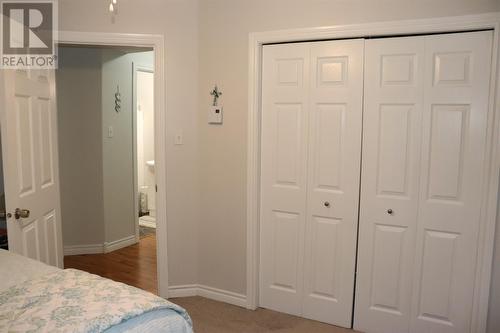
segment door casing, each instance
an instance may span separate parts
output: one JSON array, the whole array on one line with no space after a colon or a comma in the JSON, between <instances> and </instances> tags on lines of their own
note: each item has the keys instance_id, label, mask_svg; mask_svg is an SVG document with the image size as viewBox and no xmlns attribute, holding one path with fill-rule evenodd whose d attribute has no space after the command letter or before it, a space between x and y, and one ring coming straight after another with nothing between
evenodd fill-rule
<instances>
[{"instance_id":1,"label":"door casing","mask_svg":"<svg viewBox=\"0 0 500 333\"><path fill-rule=\"evenodd\" d=\"M166 152L166 141L167 131L166 120L165 79L165 57L164 36L152 34L132 34L64 31L60 31L59 34L58 44L64 44L98 46L120 46L152 48L154 52L154 69L155 74L154 85L155 139L155 164L157 191L156 195L157 209L157 262L158 292L161 297L168 298L168 271L167 238L167 217L166 208L167 204L166 191L167 187L166 170L167 155Z\"/></svg>"},{"instance_id":2,"label":"door casing","mask_svg":"<svg viewBox=\"0 0 500 333\"><path fill-rule=\"evenodd\" d=\"M426 19L381 22L336 26L308 28L251 33L249 37L249 89L247 153L247 309L256 309L259 305L259 253L260 231L260 153L261 132L260 128L261 110L261 94L262 48L264 44L355 38L399 36L423 34L460 32L482 30L493 30L493 52L488 119L485 171L486 176L481 207L478 258L475 279L471 332L486 332L495 231L499 177L500 155L500 91L497 83L500 78L497 72L498 66L500 34L500 12L484 14Z\"/></svg>"}]
</instances>

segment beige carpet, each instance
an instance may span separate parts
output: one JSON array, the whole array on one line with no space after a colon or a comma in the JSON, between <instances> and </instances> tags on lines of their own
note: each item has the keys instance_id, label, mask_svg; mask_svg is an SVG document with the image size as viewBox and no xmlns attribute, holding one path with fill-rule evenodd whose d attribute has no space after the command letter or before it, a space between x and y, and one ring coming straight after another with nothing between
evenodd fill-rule
<instances>
[{"instance_id":1,"label":"beige carpet","mask_svg":"<svg viewBox=\"0 0 500 333\"><path fill-rule=\"evenodd\" d=\"M173 302L178 304L186 309L189 313L194 323L194 329L195 333L259 333L269 332L290 333L354 333L354 331L325 324L276 312L264 309L260 309L253 311L200 297L188 297L172 299Z\"/></svg>"}]
</instances>

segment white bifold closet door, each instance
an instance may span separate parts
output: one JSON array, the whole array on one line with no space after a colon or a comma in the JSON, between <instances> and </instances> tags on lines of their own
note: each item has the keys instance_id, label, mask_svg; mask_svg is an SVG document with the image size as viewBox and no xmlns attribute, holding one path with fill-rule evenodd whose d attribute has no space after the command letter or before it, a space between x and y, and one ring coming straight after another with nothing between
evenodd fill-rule
<instances>
[{"instance_id":1,"label":"white bifold closet door","mask_svg":"<svg viewBox=\"0 0 500 333\"><path fill-rule=\"evenodd\" d=\"M359 246L354 323L356 329L366 332L470 332L476 263L478 231L485 171L486 136L490 79L492 33L487 31L467 33L367 40L365 46L365 78L362 175L361 184Z\"/></svg>"},{"instance_id":2,"label":"white bifold closet door","mask_svg":"<svg viewBox=\"0 0 500 333\"><path fill-rule=\"evenodd\" d=\"M360 171L363 79L363 40L340 41L288 44L263 46L261 178L260 306L275 310L347 327L351 327L355 270Z\"/></svg>"}]
</instances>

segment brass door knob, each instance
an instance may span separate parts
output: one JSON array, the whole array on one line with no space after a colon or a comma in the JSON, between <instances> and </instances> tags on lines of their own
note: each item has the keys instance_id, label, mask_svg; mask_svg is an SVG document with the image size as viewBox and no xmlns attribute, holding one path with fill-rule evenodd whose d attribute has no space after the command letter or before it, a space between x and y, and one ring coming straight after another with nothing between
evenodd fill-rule
<instances>
[{"instance_id":1,"label":"brass door knob","mask_svg":"<svg viewBox=\"0 0 500 333\"><path fill-rule=\"evenodd\" d=\"M15 219L26 218L28 218L30 215L30 211L26 209L24 209L16 208L15 213L14 212Z\"/></svg>"}]
</instances>

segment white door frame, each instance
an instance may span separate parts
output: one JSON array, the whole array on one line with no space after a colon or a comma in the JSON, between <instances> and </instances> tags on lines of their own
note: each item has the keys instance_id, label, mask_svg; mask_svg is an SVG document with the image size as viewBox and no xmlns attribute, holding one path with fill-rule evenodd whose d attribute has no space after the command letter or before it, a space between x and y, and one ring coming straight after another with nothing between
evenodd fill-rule
<instances>
[{"instance_id":1,"label":"white door frame","mask_svg":"<svg viewBox=\"0 0 500 333\"><path fill-rule=\"evenodd\" d=\"M154 69L150 66L140 64L133 62L132 66L133 74L133 96L132 100L133 110L133 145L134 175L133 179L134 183L134 198L135 208L134 206L136 241L138 242L140 241L139 218L139 199L138 168L138 162L137 139L138 141L137 132L137 110L138 106L137 99L137 73L140 72L152 73L154 76ZM155 175L155 181L156 179L156 173Z\"/></svg>"},{"instance_id":2,"label":"white door frame","mask_svg":"<svg viewBox=\"0 0 500 333\"><path fill-rule=\"evenodd\" d=\"M146 34L131 34L86 32L60 31L57 43L62 44L108 46L120 46L143 47L153 48L154 52L154 70L155 74L154 89L155 135L155 159L156 181L158 187L156 196L157 210L157 262L158 292L161 297L168 298L168 273L167 250L167 215L166 208L167 204L166 193L166 126L166 103L165 96L166 92L165 73L165 59L164 38L162 35Z\"/></svg>"},{"instance_id":3,"label":"white door frame","mask_svg":"<svg viewBox=\"0 0 500 333\"><path fill-rule=\"evenodd\" d=\"M483 14L453 17L383 22L360 24L251 33L249 37L249 87L247 161L247 308L254 309L258 306L259 261L260 217L259 205L260 199L260 142L262 49L264 44L274 43L368 37L373 36L388 36L456 32L489 29L494 30L493 54L488 122L484 189L480 220L479 248L475 282L473 313L471 332L485 332L487 319L494 244L500 159L500 90L497 85L498 76L497 71L499 52L500 13Z\"/></svg>"}]
</instances>

